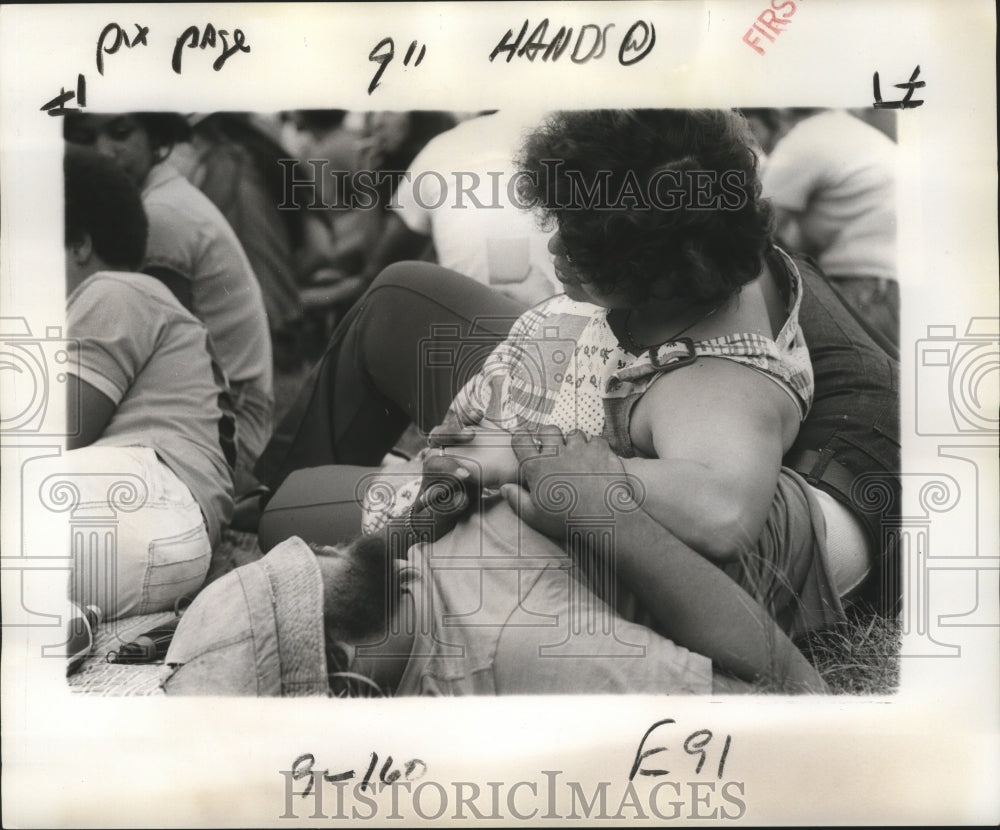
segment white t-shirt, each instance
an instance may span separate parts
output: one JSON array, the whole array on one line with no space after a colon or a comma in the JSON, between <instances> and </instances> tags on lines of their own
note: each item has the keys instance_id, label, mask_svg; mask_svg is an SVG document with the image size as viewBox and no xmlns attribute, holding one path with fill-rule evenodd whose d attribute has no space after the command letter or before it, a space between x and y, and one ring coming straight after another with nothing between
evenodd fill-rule
<instances>
[{"instance_id":1,"label":"white t-shirt","mask_svg":"<svg viewBox=\"0 0 1000 830\"><path fill-rule=\"evenodd\" d=\"M761 176L764 196L771 198L776 206L798 213L804 251L814 255L823 271L830 276L861 276L896 279L896 215L895 194L897 147L886 135L843 110L833 110L808 117L797 124L776 145L767 160Z\"/></svg>"},{"instance_id":2,"label":"white t-shirt","mask_svg":"<svg viewBox=\"0 0 1000 830\"><path fill-rule=\"evenodd\" d=\"M201 507L213 546L219 542L222 525L230 519L233 505L231 477L219 439L221 378L215 378L207 345L207 331L158 280L147 275L121 272L99 272L86 279L67 299L67 335L79 343L79 377L110 399L117 407L103 433L93 446L141 447L151 448L189 489Z\"/></svg>"},{"instance_id":3,"label":"white t-shirt","mask_svg":"<svg viewBox=\"0 0 1000 830\"><path fill-rule=\"evenodd\" d=\"M560 291L547 245L550 233L541 230L533 213L520 209L508 191L516 187L514 158L524 137L542 120L542 116L500 113L473 118L431 139L410 165L409 178L401 179L396 192L397 213L410 230L432 237L439 264L532 305Z\"/></svg>"}]
</instances>

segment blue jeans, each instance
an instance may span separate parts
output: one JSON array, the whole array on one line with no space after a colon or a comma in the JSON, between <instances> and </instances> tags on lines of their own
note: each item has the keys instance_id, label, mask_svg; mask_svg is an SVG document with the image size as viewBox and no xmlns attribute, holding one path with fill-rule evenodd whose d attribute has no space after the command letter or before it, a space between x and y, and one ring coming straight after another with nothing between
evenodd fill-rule
<instances>
[{"instance_id":1,"label":"blue jeans","mask_svg":"<svg viewBox=\"0 0 1000 830\"><path fill-rule=\"evenodd\" d=\"M900 458L899 362L874 340L811 260L795 259L806 287L800 312L800 323L808 343L815 376L815 401L783 463L801 474L809 483L831 495L861 520L868 532L873 549L882 555L865 590L868 598L889 609L899 602L897 551L893 552L885 537L900 509Z\"/></svg>"}]
</instances>

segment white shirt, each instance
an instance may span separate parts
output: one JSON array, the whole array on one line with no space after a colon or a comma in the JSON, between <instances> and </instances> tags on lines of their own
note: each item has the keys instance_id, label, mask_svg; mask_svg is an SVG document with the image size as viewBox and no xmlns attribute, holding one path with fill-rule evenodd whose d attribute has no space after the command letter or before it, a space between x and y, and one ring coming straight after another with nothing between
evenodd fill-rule
<instances>
[{"instance_id":1,"label":"white shirt","mask_svg":"<svg viewBox=\"0 0 1000 830\"><path fill-rule=\"evenodd\" d=\"M793 127L775 146L765 165L761 176L763 192L776 206L798 214L804 252L814 254L823 272L832 277L860 276L896 279L896 215L895 194L897 145L881 132L843 110L833 110L808 117Z\"/></svg>"},{"instance_id":2,"label":"white shirt","mask_svg":"<svg viewBox=\"0 0 1000 830\"><path fill-rule=\"evenodd\" d=\"M525 136L541 121L543 116L501 112L468 120L432 139L411 163L408 177L401 180L396 193L397 213L410 230L432 237L440 264L532 305L560 291L547 245L551 233L540 230L536 216L519 208L510 193L516 187L514 159Z\"/></svg>"}]
</instances>

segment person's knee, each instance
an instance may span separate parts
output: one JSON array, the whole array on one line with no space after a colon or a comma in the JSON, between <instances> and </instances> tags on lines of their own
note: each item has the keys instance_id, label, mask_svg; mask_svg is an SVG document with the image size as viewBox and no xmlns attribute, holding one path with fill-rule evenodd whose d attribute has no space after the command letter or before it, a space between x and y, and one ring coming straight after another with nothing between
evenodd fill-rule
<instances>
[{"instance_id":1,"label":"person's knee","mask_svg":"<svg viewBox=\"0 0 1000 830\"><path fill-rule=\"evenodd\" d=\"M446 270L427 263L405 261L390 264L375 278L362 301L358 325L367 337L374 337L379 345L383 345L401 321L400 311L406 308L409 314L419 313L420 297L432 297L441 272Z\"/></svg>"},{"instance_id":2,"label":"person's knee","mask_svg":"<svg viewBox=\"0 0 1000 830\"><path fill-rule=\"evenodd\" d=\"M411 297L413 293L434 296L440 293L443 284L468 281L467 277L436 264L422 261L402 261L387 265L373 281L369 290L371 297L385 293L387 289L404 289Z\"/></svg>"},{"instance_id":3,"label":"person's knee","mask_svg":"<svg viewBox=\"0 0 1000 830\"><path fill-rule=\"evenodd\" d=\"M328 465L320 467L300 469L291 473L267 504L260 518L258 529L258 544L264 553L293 536L298 536L307 542L324 545L340 544L354 538L360 532L361 518L360 496L378 473L377 469L345 465Z\"/></svg>"}]
</instances>

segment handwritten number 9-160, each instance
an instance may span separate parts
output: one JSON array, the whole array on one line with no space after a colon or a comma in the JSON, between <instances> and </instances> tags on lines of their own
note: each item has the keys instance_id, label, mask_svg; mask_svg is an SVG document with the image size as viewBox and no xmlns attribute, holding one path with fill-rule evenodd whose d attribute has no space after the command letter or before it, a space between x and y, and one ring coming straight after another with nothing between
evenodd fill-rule
<instances>
[{"instance_id":1,"label":"handwritten number 9-160","mask_svg":"<svg viewBox=\"0 0 1000 830\"><path fill-rule=\"evenodd\" d=\"M299 795L306 797L312 792L314 782L320 783L320 779L330 783L339 783L349 781L356 777L356 769L350 769L335 773L325 770L315 770L315 756L311 753L303 753L292 763L291 778L296 781L306 779L306 785ZM389 755L379 770L378 781L384 785L392 785L402 778L404 782L411 782L422 778L427 770L427 763L415 758L404 763L401 770L393 766L393 757ZM371 752L368 768L359 786L361 790L376 790L376 785L373 779L380 760L377 752Z\"/></svg>"}]
</instances>

